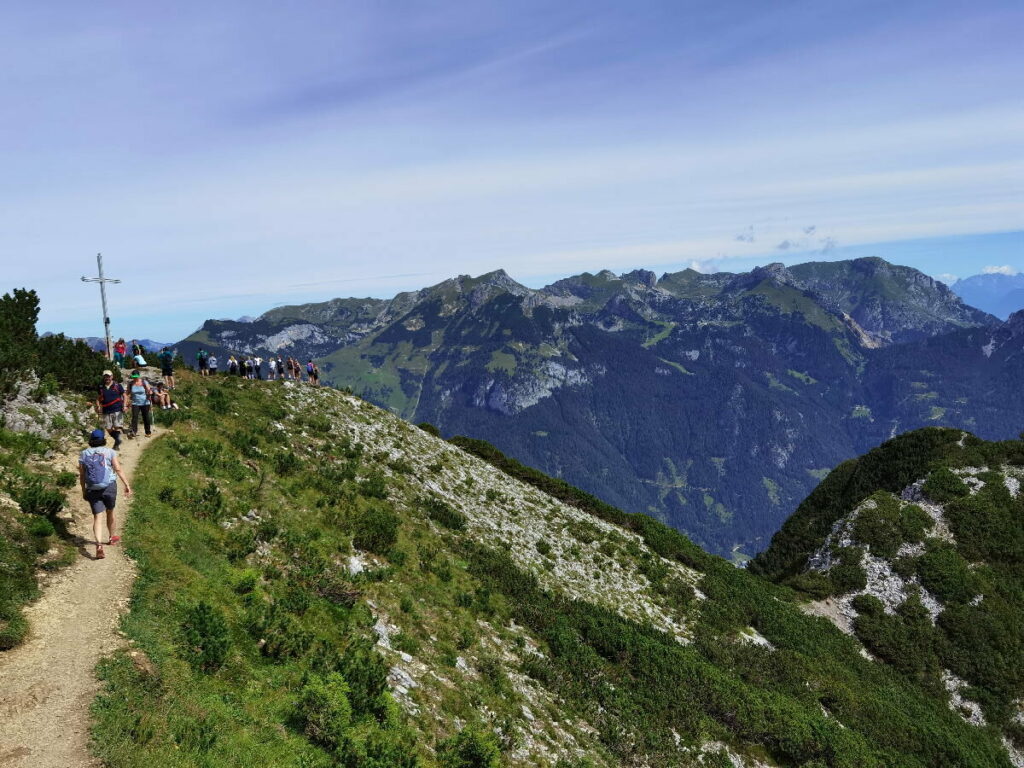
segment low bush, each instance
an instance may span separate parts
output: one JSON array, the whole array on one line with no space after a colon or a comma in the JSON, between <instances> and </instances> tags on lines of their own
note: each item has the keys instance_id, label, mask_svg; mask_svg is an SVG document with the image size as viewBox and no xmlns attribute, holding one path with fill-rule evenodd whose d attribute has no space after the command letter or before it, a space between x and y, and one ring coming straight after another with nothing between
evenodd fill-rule
<instances>
[{"instance_id":1,"label":"low bush","mask_svg":"<svg viewBox=\"0 0 1024 768\"><path fill-rule=\"evenodd\" d=\"M356 513L353 520L353 546L359 549L368 551L383 555L387 553L397 540L400 518L389 509L379 506L371 505Z\"/></svg>"},{"instance_id":2,"label":"low bush","mask_svg":"<svg viewBox=\"0 0 1024 768\"><path fill-rule=\"evenodd\" d=\"M468 521L464 514L442 499L431 495L424 495L417 499L416 505L425 512L429 518L451 530L460 531L464 529Z\"/></svg>"},{"instance_id":3,"label":"low bush","mask_svg":"<svg viewBox=\"0 0 1024 768\"><path fill-rule=\"evenodd\" d=\"M214 672L222 666L226 659L230 644L228 628L222 612L203 600L188 610L182 625L184 636L184 650L187 660L196 668L204 672Z\"/></svg>"},{"instance_id":4,"label":"low bush","mask_svg":"<svg viewBox=\"0 0 1024 768\"><path fill-rule=\"evenodd\" d=\"M931 473L923 486L924 493L935 502L943 504L965 496L969 496L969 489L956 474L945 466Z\"/></svg>"},{"instance_id":5,"label":"low bush","mask_svg":"<svg viewBox=\"0 0 1024 768\"><path fill-rule=\"evenodd\" d=\"M29 514L48 516L55 516L64 508L65 498L63 493L50 487L39 478L31 478L12 494L14 499L19 505L22 511Z\"/></svg>"},{"instance_id":6,"label":"low bush","mask_svg":"<svg viewBox=\"0 0 1024 768\"><path fill-rule=\"evenodd\" d=\"M324 677L311 675L301 690L298 706L298 715L303 725L304 731L309 738L331 750L337 750L345 744L347 731L351 725L352 717L352 708L348 698L349 686L343 677L337 673L332 673Z\"/></svg>"},{"instance_id":7,"label":"low bush","mask_svg":"<svg viewBox=\"0 0 1024 768\"><path fill-rule=\"evenodd\" d=\"M833 594L840 595L862 590L866 586L867 576L861 562L864 553L862 549L857 547L847 547L839 550L838 557L839 562L828 571L828 575L831 581Z\"/></svg>"},{"instance_id":8,"label":"low bush","mask_svg":"<svg viewBox=\"0 0 1024 768\"><path fill-rule=\"evenodd\" d=\"M500 768L501 752L496 737L492 734L470 727L468 727L453 736L439 743L437 747L438 764L443 768Z\"/></svg>"}]
</instances>

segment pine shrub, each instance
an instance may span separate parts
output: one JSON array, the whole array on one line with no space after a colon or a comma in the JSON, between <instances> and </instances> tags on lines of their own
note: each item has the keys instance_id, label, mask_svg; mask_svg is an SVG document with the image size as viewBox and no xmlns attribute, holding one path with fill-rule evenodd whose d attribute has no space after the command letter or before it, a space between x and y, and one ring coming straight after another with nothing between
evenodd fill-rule
<instances>
[{"instance_id":1,"label":"pine shrub","mask_svg":"<svg viewBox=\"0 0 1024 768\"><path fill-rule=\"evenodd\" d=\"M355 516L353 522L353 544L356 548L382 555L387 553L396 542L400 520L395 513L382 507L371 505L360 511Z\"/></svg>"},{"instance_id":2,"label":"pine shrub","mask_svg":"<svg viewBox=\"0 0 1024 768\"><path fill-rule=\"evenodd\" d=\"M439 743L437 749L438 764L444 768L500 768L500 749L496 738L492 734L470 727L468 727L455 735Z\"/></svg>"},{"instance_id":3,"label":"pine shrub","mask_svg":"<svg viewBox=\"0 0 1024 768\"><path fill-rule=\"evenodd\" d=\"M203 600L188 610L183 625L187 658L194 667L204 672L214 672L221 667L226 659L230 644L228 627L221 611Z\"/></svg>"},{"instance_id":4,"label":"pine shrub","mask_svg":"<svg viewBox=\"0 0 1024 768\"><path fill-rule=\"evenodd\" d=\"M333 751L342 747L346 741L346 732L352 723L352 709L349 699L349 685L339 673L332 673L324 677L311 675L302 689L298 706L298 715L303 725L305 734L313 741Z\"/></svg>"}]
</instances>

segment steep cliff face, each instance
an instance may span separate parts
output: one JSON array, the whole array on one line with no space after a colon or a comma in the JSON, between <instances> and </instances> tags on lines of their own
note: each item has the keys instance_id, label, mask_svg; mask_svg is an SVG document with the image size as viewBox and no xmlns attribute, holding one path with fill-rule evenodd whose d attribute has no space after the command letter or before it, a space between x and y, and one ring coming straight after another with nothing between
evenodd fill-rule
<instances>
[{"instance_id":1,"label":"steep cliff face","mask_svg":"<svg viewBox=\"0 0 1024 768\"><path fill-rule=\"evenodd\" d=\"M180 347L188 354L201 342L236 351L319 359L325 380L356 392L412 420L434 422L447 434L462 433L489 439L516 456L632 510L648 512L675 525L715 552L755 552L828 468L898 431L934 422L969 427L978 416L970 397L952 393L956 382L934 381L934 366L921 346L938 333L986 334L992 318L970 308L924 274L873 258L850 262L762 267L748 273L703 275L691 270L661 276L641 270L619 275L606 271L567 278L538 291L523 287L501 270L475 278L461 276L387 302L351 299L275 310L250 324L210 323ZM905 396L907 381L924 387ZM902 369L911 359L917 367L912 375Z\"/></svg>"}]
</instances>

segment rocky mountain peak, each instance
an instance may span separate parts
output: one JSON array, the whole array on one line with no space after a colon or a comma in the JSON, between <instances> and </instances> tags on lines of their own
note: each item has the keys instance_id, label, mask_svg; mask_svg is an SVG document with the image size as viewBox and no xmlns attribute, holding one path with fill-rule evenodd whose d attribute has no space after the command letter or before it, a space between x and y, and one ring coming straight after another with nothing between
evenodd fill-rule
<instances>
[{"instance_id":1,"label":"rocky mountain peak","mask_svg":"<svg viewBox=\"0 0 1024 768\"><path fill-rule=\"evenodd\" d=\"M655 287L658 281L657 275L651 271L642 269L638 269L621 275L621 279L628 283L642 285L651 288Z\"/></svg>"}]
</instances>

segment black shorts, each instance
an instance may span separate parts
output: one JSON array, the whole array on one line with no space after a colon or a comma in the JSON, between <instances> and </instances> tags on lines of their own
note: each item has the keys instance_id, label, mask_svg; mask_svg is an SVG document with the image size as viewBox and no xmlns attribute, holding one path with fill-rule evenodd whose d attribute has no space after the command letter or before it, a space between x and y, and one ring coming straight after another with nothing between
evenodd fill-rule
<instances>
[{"instance_id":1,"label":"black shorts","mask_svg":"<svg viewBox=\"0 0 1024 768\"><path fill-rule=\"evenodd\" d=\"M117 493L117 482L115 481L104 488L94 489L86 489L85 494L85 499L90 505L94 515L111 510L115 508Z\"/></svg>"},{"instance_id":2,"label":"black shorts","mask_svg":"<svg viewBox=\"0 0 1024 768\"><path fill-rule=\"evenodd\" d=\"M174 373L172 368L163 368L162 371L162 376L167 377L171 377L175 374Z\"/></svg>"},{"instance_id":3,"label":"black shorts","mask_svg":"<svg viewBox=\"0 0 1024 768\"><path fill-rule=\"evenodd\" d=\"M199 360L198 363L198 369L201 370L206 370L207 368L207 364L206 360Z\"/></svg>"}]
</instances>

